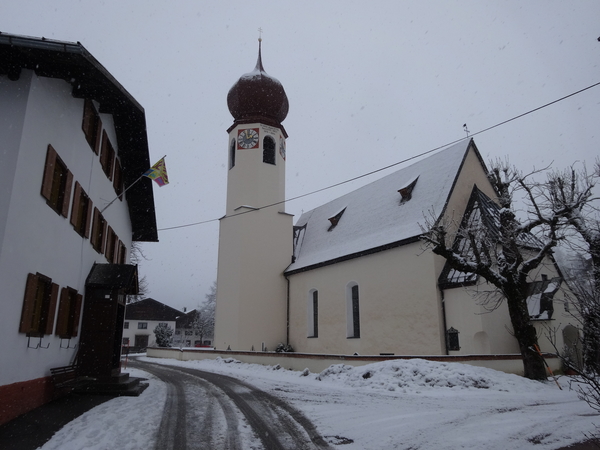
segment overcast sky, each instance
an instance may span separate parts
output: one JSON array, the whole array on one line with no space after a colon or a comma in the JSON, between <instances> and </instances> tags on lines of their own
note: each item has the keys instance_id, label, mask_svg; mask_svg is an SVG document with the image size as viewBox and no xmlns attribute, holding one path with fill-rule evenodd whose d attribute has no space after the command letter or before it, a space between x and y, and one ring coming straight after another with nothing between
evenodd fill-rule
<instances>
[{"instance_id":1,"label":"overcast sky","mask_svg":"<svg viewBox=\"0 0 600 450\"><path fill-rule=\"evenodd\" d=\"M291 108L283 124L290 137L287 142L287 198L295 197L391 164L464 137L463 123L474 133L589 86L600 82L600 2L596 0L436 1L180 1L1 0L0 5L0 32L81 42L145 108L152 162L166 154L170 185L154 189L160 243L143 244L148 260L141 263L140 271L150 282L149 296L179 309L197 307L217 276L218 218L224 215L227 171L227 129L233 121L226 104L227 92L242 74L250 72L256 64L259 26L263 31L263 61L266 72L283 82ZM591 164L600 152L600 86L473 138L486 161L504 156L525 170L550 164L559 169L580 160ZM390 170L286 204L286 211L296 215L387 174ZM182 228L159 230L204 221L209 223Z\"/></svg>"}]
</instances>

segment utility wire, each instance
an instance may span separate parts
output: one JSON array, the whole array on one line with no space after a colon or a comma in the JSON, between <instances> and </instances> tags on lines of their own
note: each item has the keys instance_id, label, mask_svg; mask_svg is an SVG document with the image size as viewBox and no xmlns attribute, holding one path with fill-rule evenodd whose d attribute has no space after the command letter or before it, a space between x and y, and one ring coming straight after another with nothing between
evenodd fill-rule
<instances>
[{"instance_id":1,"label":"utility wire","mask_svg":"<svg viewBox=\"0 0 600 450\"><path fill-rule=\"evenodd\" d=\"M467 137L458 139L405 159L381 168L372 171L325 187L278 202L227 216L221 218L233 217L258 210L264 209L305 197L360 179L396 166L449 146L464 140L491 130L528 115L569 98L600 85L600 81L589 86L521 114L471 134ZM213 219L176 226L158 229L158 231L163 231L182 228L204 224L219 221L219 217Z\"/></svg>"}]
</instances>

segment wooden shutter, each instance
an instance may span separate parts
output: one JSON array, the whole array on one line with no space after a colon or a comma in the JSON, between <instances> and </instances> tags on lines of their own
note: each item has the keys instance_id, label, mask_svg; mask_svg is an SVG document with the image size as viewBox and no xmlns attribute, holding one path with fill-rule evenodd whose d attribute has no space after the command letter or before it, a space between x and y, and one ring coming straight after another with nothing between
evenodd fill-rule
<instances>
[{"instance_id":1,"label":"wooden shutter","mask_svg":"<svg viewBox=\"0 0 600 450\"><path fill-rule=\"evenodd\" d=\"M46 330L45 328L44 334L52 334L56 309L57 300L58 300L59 287L56 283L52 283L51 290L51 297L49 307L47 313Z\"/></svg>"},{"instance_id":2,"label":"wooden shutter","mask_svg":"<svg viewBox=\"0 0 600 450\"><path fill-rule=\"evenodd\" d=\"M85 224L84 237L89 239L90 235L91 225L93 206L93 202L88 197L88 201L87 216L85 219Z\"/></svg>"},{"instance_id":3,"label":"wooden shutter","mask_svg":"<svg viewBox=\"0 0 600 450\"><path fill-rule=\"evenodd\" d=\"M54 168L56 161L57 154L51 145L48 145L42 185L41 194L46 200L50 200L52 191L52 185L54 172Z\"/></svg>"},{"instance_id":4,"label":"wooden shutter","mask_svg":"<svg viewBox=\"0 0 600 450\"><path fill-rule=\"evenodd\" d=\"M73 179L73 175L68 169L67 171L66 181L65 185L63 203L60 207L62 216L66 218L68 215L70 201L70 197L72 188Z\"/></svg>"},{"instance_id":5,"label":"wooden shutter","mask_svg":"<svg viewBox=\"0 0 600 450\"><path fill-rule=\"evenodd\" d=\"M55 334L61 337L65 337L68 332L68 327L70 307L70 301L69 292L67 288L63 287L61 290L57 321L55 329Z\"/></svg>"},{"instance_id":6,"label":"wooden shutter","mask_svg":"<svg viewBox=\"0 0 600 450\"><path fill-rule=\"evenodd\" d=\"M70 223L77 229L78 218L80 213L80 198L82 189L80 184L76 180L75 185L71 215Z\"/></svg>"},{"instance_id":7,"label":"wooden shutter","mask_svg":"<svg viewBox=\"0 0 600 450\"><path fill-rule=\"evenodd\" d=\"M33 311L38 280L36 275L29 273L27 277L23 306L20 325L19 332L24 333L29 333L31 330L31 318Z\"/></svg>"},{"instance_id":8,"label":"wooden shutter","mask_svg":"<svg viewBox=\"0 0 600 450\"><path fill-rule=\"evenodd\" d=\"M82 298L83 298L81 294L77 294L73 320L72 324L73 327L71 331L71 337L75 337L78 335L78 331L81 311L82 303Z\"/></svg>"}]
</instances>

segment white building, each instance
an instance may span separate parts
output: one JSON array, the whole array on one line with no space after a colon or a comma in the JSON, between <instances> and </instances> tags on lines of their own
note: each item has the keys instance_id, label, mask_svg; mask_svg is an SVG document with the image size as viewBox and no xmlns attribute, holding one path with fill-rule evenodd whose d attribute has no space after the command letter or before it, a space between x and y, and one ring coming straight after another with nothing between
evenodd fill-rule
<instances>
[{"instance_id":1,"label":"white building","mask_svg":"<svg viewBox=\"0 0 600 450\"><path fill-rule=\"evenodd\" d=\"M136 352L141 351L145 351L147 347L156 346L156 336L154 332L155 328L160 324L165 324L175 332L176 326L176 321L179 317L184 316L184 313L160 302L151 298L148 298L137 302L128 304L125 312L125 320L123 324L123 332L122 343L132 351Z\"/></svg>"},{"instance_id":2,"label":"white building","mask_svg":"<svg viewBox=\"0 0 600 450\"><path fill-rule=\"evenodd\" d=\"M229 163L226 216L221 219L217 289L215 345L218 350L274 350L279 343L288 343L299 353L380 355L519 354L517 342L510 332L511 324L505 304L491 313L477 303L465 286L482 284L480 279L455 281L445 268L445 260L424 247L420 237L427 217L460 219L473 211L474 199L496 199L496 194L487 177L487 169L473 140L464 140L352 192L305 213L292 225L290 216L285 213L285 131L281 123L286 118L288 103L282 85L264 72L259 47L259 59L254 71L242 76L230 90L227 99L234 123L229 129L228 151ZM540 314L539 302L531 307L539 337L544 335L544 325L557 327L558 349L564 344L561 330L573 320L566 312L563 292L548 286L560 281L556 265L549 259L533 275L531 281L546 280L532 291L531 303L542 290L548 290L544 301L553 305L554 315ZM547 339L540 337L542 351L554 351Z\"/></svg>"},{"instance_id":3,"label":"white building","mask_svg":"<svg viewBox=\"0 0 600 450\"><path fill-rule=\"evenodd\" d=\"M124 189L150 167L144 110L135 100L81 44L9 35L2 33L0 37L0 164L3 174L0 180L0 279L2 310L0 336L4 346L0 376L0 424L52 398L49 368L72 364L78 351L88 370L118 374L120 330L115 332L115 323L123 320L125 295L137 289L137 268L127 264L132 241L158 241L151 181L144 178L124 194ZM95 352L107 361L90 357ZM116 199L107 209L108 201Z\"/></svg>"}]
</instances>

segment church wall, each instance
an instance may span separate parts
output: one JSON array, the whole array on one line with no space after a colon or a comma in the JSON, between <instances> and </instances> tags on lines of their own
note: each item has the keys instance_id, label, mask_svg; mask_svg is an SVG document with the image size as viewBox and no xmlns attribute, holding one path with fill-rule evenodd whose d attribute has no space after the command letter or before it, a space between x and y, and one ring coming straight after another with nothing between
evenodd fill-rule
<instances>
[{"instance_id":1,"label":"church wall","mask_svg":"<svg viewBox=\"0 0 600 450\"><path fill-rule=\"evenodd\" d=\"M377 355L381 353L393 353L397 355L439 355L444 353L439 296L436 286L437 275L434 255L430 251L423 252L421 243L417 242L393 249L300 273L290 276L290 343L296 351L308 353L320 353ZM351 282L358 283L360 300L360 338L347 338L347 310L346 287ZM308 337L308 323L309 291L317 289L319 294L318 321L318 338Z\"/></svg>"},{"instance_id":2,"label":"church wall","mask_svg":"<svg viewBox=\"0 0 600 450\"><path fill-rule=\"evenodd\" d=\"M274 350L277 344L286 340L287 285L281 269L289 264L292 252L292 216L280 213L273 207L259 211L252 211L246 214L222 219L220 225L219 264L217 286L216 323L214 344L217 349L248 350L261 350L264 344L268 350Z\"/></svg>"}]
</instances>

